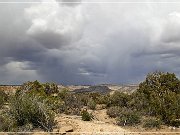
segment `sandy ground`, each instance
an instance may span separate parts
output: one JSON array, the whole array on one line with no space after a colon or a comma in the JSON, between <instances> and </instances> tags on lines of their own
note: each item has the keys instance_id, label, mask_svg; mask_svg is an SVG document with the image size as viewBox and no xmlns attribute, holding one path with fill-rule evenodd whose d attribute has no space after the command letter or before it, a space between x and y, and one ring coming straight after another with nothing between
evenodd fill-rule
<instances>
[{"instance_id":1,"label":"sandy ground","mask_svg":"<svg viewBox=\"0 0 180 135\"><path fill-rule=\"evenodd\" d=\"M106 109L101 110L90 111L94 116L94 120L92 121L82 121L80 116L71 116L62 114L56 119L58 123L57 129L55 131L59 130L60 131L62 132L63 127L67 127L67 129L73 129L73 134L77 133L78 134L95 134L112 135L110 134L116 135L114 134L121 135L180 135L180 130L178 129L174 129L176 130L166 127L161 128L163 129L157 130L147 130L140 127L121 127L116 125L115 119L109 117L106 113Z\"/></svg>"},{"instance_id":2,"label":"sandy ground","mask_svg":"<svg viewBox=\"0 0 180 135\"><path fill-rule=\"evenodd\" d=\"M110 124L111 122L102 115L99 114L101 113L97 114L100 116L96 116L96 118L92 121L83 121L82 122L81 117L75 116L61 115L61 116L57 118L58 125L58 129L59 127L60 129L64 126L68 127L68 126L73 128L73 132L85 132L90 133L88 132L95 133L100 132L98 133L103 132L123 132L123 133L128 130L126 130L116 125L112 124ZM101 112L104 113L104 111ZM103 120L105 121L100 121ZM97 113L96 111L95 113Z\"/></svg>"},{"instance_id":3,"label":"sandy ground","mask_svg":"<svg viewBox=\"0 0 180 135\"><path fill-rule=\"evenodd\" d=\"M172 129L169 127L165 127L159 130L154 130L156 129L150 130L146 130L140 127L121 127L116 125L115 119L111 118L110 119L106 113L106 109L101 109L103 110L88 111L90 112L94 115L94 119L91 121L82 121L80 116L73 115L73 116L63 114L59 114L56 118L57 124L56 128L52 131L55 133L49 133L41 131L43 130L38 129L34 131L33 135L46 135L63 134L70 135L68 134L79 135L124 135L180 135L180 130L178 129ZM7 134L8 133L4 134L7 135Z\"/></svg>"},{"instance_id":4,"label":"sandy ground","mask_svg":"<svg viewBox=\"0 0 180 135\"><path fill-rule=\"evenodd\" d=\"M70 130L73 129L73 134L91 134L95 135L93 134L114 135L156 135L180 135L180 131L179 129L173 130L167 127L165 127L159 130L147 130L137 127L121 127L116 125L115 119L111 118L109 118L107 114L105 109L101 110L91 111L90 112L95 116L93 121L82 121L80 116L71 116L62 114L59 116L56 119L58 123L57 129L53 130L56 132L56 131L65 132L62 130L66 129Z\"/></svg>"},{"instance_id":5,"label":"sandy ground","mask_svg":"<svg viewBox=\"0 0 180 135\"><path fill-rule=\"evenodd\" d=\"M109 118L106 113L106 112L105 108L104 110L93 111L89 111L95 116L94 119L91 121L82 121L80 116L73 115L73 116L62 114L56 117L57 125L57 127L53 130L54 134L56 132L58 132L63 134L65 132L67 133L65 134L82 135L95 135L99 134L108 135L114 134L112 135L126 135L124 134L128 132L127 128L126 130L122 128L119 126L115 125L115 120L113 119L109 119ZM40 135L40 133L34 133L34 135ZM68 131L70 132L66 132L67 131Z\"/></svg>"}]
</instances>

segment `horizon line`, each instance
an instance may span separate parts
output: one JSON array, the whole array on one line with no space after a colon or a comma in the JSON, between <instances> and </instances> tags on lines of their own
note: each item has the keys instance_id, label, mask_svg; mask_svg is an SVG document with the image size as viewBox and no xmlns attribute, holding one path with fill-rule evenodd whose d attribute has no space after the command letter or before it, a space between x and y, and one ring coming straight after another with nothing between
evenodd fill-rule
<instances>
[{"instance_id":1,"label":"horizon line","mask_svg":"<svg viewBox=\"0 0 180 135\"><path fill-rule=\"evenodd\" d=\"M54 84L65 86L95 86L108 85L119 85L126 86L135 85L139 85L139 83L127 83L129 84L123 83L125 84L121 83L117 84L118 83L109 83L95 84L64 84L56 83ZM0 86L19 86L23 85L23 83L21 84L0 84ZM45 82L41 82L39 83L43 83Z\"/></svg>"}]
</instances>

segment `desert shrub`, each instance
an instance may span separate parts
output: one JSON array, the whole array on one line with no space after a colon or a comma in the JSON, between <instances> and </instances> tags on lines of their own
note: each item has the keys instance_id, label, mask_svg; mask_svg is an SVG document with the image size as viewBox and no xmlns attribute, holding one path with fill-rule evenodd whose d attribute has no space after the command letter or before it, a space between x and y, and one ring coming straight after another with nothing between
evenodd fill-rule
<instances>
[{"instance_id":1,"label":"desert shrub","mask_svg":"<svg viewBox=\"0 0 180 135\"><path fill-rule=\"evenodd\" d=\"M2 107L7 100L8 96L5 92L0 90L0 109Z\"/></svg>"},{"instance_id":2,"label":"desert shrub","mask_svg":"<svg viewBox=\"0 0 180 135\"><path fill-rule=\"evenodd\" d=\"M78 99L78 100L82 102L84 106L88 106L89 102L93 102L92 101L96 103L94 104L107 104L108 100L108 96L106 95L101 95L100 93L94 92L92 93L81 93L75 94Z\"/></svg>"},{"instance_id":3,"label":"desert shrub","mask_svg":"<svg viewBox=\"0 0 180 135\"><path fill-rule=\"evenodd\" d=\"M69 94L69 90L66 88L64 88L60 90L58 94L58 98L59 96L63 101L68 94Z\"/></svg>"},{"instance_id":4,"label":"desert shrub","mask_svg":"<svg viewBox=\"0 0 180 135\"><path fill-rule=\"evenodd\" d=\"M87 103L93 100L95 102L97 102L98 98L100 95L99 93L95 92L91 93L79 93L75 94L79 101L80 100L83 104L85 106L86 106L89 104Z\"/></svg>"},{"instance_id":5,"label":"desert shrub","mask_svg":"<svg viewBox=\"0 0 180 135\"><path fill-rule=\"evenodd\" d=\"M89 93L78 93L80 94L75 94L78 100L85 106L87 106L88 103L90 98L88 94Z\"/></svg>"},{"instance_id":6,"label":"desert shrub","mask_svg":"<svg viewBox=\"0 0 180 135\"><path fill-rule=\"evenodd\" d=\"M33 130L33 125L30 123L28 123L22 126L19 126L16 130L16 131L21 132L32 132Z\"/></svg>"},{"instance_id":7,"label":"desert shrub","mask_svg":"<svg viewBox=\"0 0 180 135\"><path fill-rule=\"evenodd\" d=\"M87 105L90 109L95 110L96 108L96 102L92 99L90 99Z\"/></svg>"},{"instance_id":8,"label":"desert shrub","mask_svg":"<svg viewBox=\"0 0 180 135\"><path fill-rule=\"evenodd\" d=\"M91 92L93 93L88 93L88 97L92 99L96 102L97 102L99 97L101 94L98 92Z\"/></svg>"},{"instance_id":9,"label":"desert shrub","mask_svg":"<svg viewBox=\"0 0 180 135\"><path fill-rule=\"evenodd\" d=\"M31 95L27 93L24 94L20 95L13 96L15 97L10 100L10 116L15 119L18 127L20 127L26 125L30 123L34 126L32 127L40 127L46 131L52 131L53 126L55 125L54 118L55 117L54 113L45 102L39 96L35 95Z\"/></svg>"},{"instance_id":10,"label":"desert shrub","mask_svg":"<svg viewBox=\"0 0 180 135\"><path fill-rule=\"evenodd\" d=\"M160 128L160 127L162 123L160 119L154 118L150 118L146 120L145 121L143 125L144 128Z\"/></svg>"},{"instance_id":11,"label":"desert shrub","mask_svg":"<svg viewBox=\"0 0 180 135\"><path fill-rule=\"evenodd\" d=\"M52 96L47 96L47 97L43 99L45 104L47 104L49 106L50 110L52 110L57 113L59 113L59 109L63 104L63 102L61 98Z\"/></svg>"},{"instance_id":12,"label":"desert shrub","mask_svg":"<svg viewBox=\"0 0 180 135\"><path fill-rule=\"evenodd\" d=\"M33 125L30 123L24 124L26 125L18 126L16 120L17 119L15 119L8 114L1 114L0 119L0 132L31 132L33 129Z\"/></svg>"},{"instance_id":13,"label":"desert shrub","mask_svg":"<svg viewBox=\"0 0 180 135\"><path fill-rule=\"evenodd\" d=\"M174 119L176 120L171 120L170 123L170 125L176 127L180 127L180 119Z\"/></svg>"},{"instance_id":14,"label":"desert shrub","mask_svg":"<svg viewBox=\"0 0 180 135\"><path fill-rule=\"evenodd\" d=\"M60 108L60 112L65 112L67 114L80 115L81 109L83 107L83 103L78 99L76 95L69 93L64 99L64 103Z\"/></svg>"},{"instance_id":15,"label":"desert shrub","mask_svg":"<svg viewBox=\"0 0 180 135\"><path fill-rule=\"evenodd\" d=\"M100 95L97 100L97 104L104 104L109 105L110 103L110 94L105 94L107 95Z\"/></svg>"},{"instance_id":16,"label":"desert shrub","mask_svg":"<svg viewBox=\"0 0 180 135\"><path fill-rule=\"evenodd\" d=\"M124 107L117 118L117 124L123 126L128 125L132 126L133 125L139 124L141 122L141 118L139 114L137 114L139 113L132 110L125 108Z\"/></svg>"},{"instance_id":17,"label":"desert shrub","mask_svg":"<svg viewBox=\"0 0 180 135\"><path fill-rule=\"evenodd\" d=\"M124 107L128 107L128 103L129 103L131 99L130 95L126 94L121 92L115 91L110 97L109 101L108 106L117 106Z\"/></svg>"},{"instance_id":18,"label":"desert shrub","mask_svg":"<svg viewBox=\"0 0 180 135\"><path fill-rule=\"evenodd\" d=\"M29 81L22 84L21 86L18 90L18 92L23 91L24 92L28 92L32 90L41 91L43 89L43 85L39 82L37 80L32 82Z\"/></svg>"},{"instance_id":19,"label":"desert shrub","mask_svg":"<svg viewBox=\"0 0 180 135\"><path fill-rule=\"evenodd\" d=\"M52 94L60 92L58 91L58 87L57 84L53 83L45 83L44 85L43 83L44 90L47 95L51 95Z\"/></svg>"},{"instance_id":20,"label":"desert shrub","mask_svg":"<svg viewBox=\"0 0 180 135\"><path fill-rule=\"evenodd\" d=\"M49 108L51 110L58 112L59 108L62 104L62 101L60 97L58 96L54 96L53 93L49 94L51 93L47 93L46 94L45 89L43 89L43 86L42 88L37 90L38 89L30 89L27 91L22 89L16 92L15 95L17 98L18 96L21 97L23 95L28 95L30 97L34 97L32 96L38 97L39 101L43 101ZM28 84L27 85L28 87Z\"/></svg>"},{"instance_id":21,"label":"desert shrub","mask_svg":"<svg viewBox=\"0 0 180 135\"><path fill-rule=\"evenodd\" d=\"M157 117L160 117L165 124L170 124L172 120L176 119L180 119L180 111L179 107L180 101L180 82L174 73L155 72L153 73L148 74L144 82L140 83L139 88L136 93L135 100L135 102L137 102L140 104L137 107L137 109L143 109L146 113L146 114Z\"/></svg>"},{"instance_id":22,"label":"desert shrub","mask_svg":"<svg viewBox=\"0 0 180 135\"><path fill-rule=\"evenodd\" d=\"M84 110L81 112L82 120L85 121L91 121L93 119L93 115L86 110Z\"/></svg>"},{"instance_id":23,"label":"desert shrub","mask_svg":"<svg viewBox=\"0 0 180 135\"><path fill-rule=\"evenodd\" d=\"M5 113L1 113L0 116L0 132L1 132L16 131L17 127L16 120L12 117L6 113L4 112Z\"/></svg>"},{"instance_id":24,"label":"desert shrub","mask_svg":"<svg viewBox=\"0 0 180 135\"><path fill-rule=\"evenodd\" d=\"M108 113L106 114L113 118L115 118L119 116L122 110L122 108L118 106L115 106L108 108L106 113Z\"/></svg>"},{"instance_id":25,"label":"desert shrub","mask_svg":"<svg viewBox=\"0 0 180 135\"><path fill-rule=\"evenodd\" d=\"M37 81L30 82L30 81L25 83L18 89L17 93L29 92L27 93L31 92L42 95L42 94L47 95L51 95L55 93L56 93L60 92L58 90L58 86L54 83L47 83L43 84L39 82L36 80Z\"/></svg>"}]
</instances>

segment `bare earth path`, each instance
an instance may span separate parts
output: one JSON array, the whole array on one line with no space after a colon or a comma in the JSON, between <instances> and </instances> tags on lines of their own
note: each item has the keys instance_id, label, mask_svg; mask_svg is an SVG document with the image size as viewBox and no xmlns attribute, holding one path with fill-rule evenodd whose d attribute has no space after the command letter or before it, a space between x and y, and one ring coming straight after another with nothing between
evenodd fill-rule
<instances>
[{"instance_id":1,"label":"bare earth path","mask_svg":"<svg viewBox=\"0 0 180 135\"><path fill-rule=\"evenodd\" d=\"M102 116L104 115L100 113L101 114L97 114L95 120L91 121L83 121L82 122L81 117L76 116L62 115L56 119L58 123L58 127L57 130L59 129L60 132L64 132L64 130L69 130L73 129L73 132L92 132L90 133L97 132L124 132L126 131L127 133L127 130L123 129L120 127L116 125L112 124L111 125L107 119L107 122L105 121L104 120L106 120L106 117ZM100 120L105 119L102 121L100 121ZM103 110L102 113L104 113ZM97 113L96 111L95 113Z\"/></svg>"}]
</instances>

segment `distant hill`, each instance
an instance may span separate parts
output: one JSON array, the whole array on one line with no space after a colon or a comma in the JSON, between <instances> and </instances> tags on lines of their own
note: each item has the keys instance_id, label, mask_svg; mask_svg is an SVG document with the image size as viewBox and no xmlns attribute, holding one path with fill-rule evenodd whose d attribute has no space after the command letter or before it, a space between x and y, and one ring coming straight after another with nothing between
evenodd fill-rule
<instances>
[{"instance_id":1,"label":"distant hill","mask_svg":"<svg viewBox=\"0 0 180 135\"><path fill-rule=\"evenodd\" d=\"M76 89L72 92L77 93L86 93L86 92L90 93L97 92L103 94L110 93L111 92L111 88L110 90L107 86L91 86L87 88L84 88Z\"/></svg>"},{"instance_id":2,"label":"distant hill","mask_svg":"<svg viewBox=\"0 0 180 135\"><path fill-rule=\"evenodd\" d=\"M92 92L107 93L113 91L118 91L127 93L131 93L137 90L138 88L138 84L122 85L106 84L103 84L99 85L92 86L84 85L71 85L67 86L59 85L58 86L59 89L66 88L67 88L71 91L77 93L88 92ZM11 91L15 92L21 85L0 85L0 90L3 90L9 92L13 92Z\"/></svg>"},{"instance_id":3,"label":"distant hill","mask_svg":"<svg viewBox=\"0 0 180 135\"><path fill-rule=\"evenodd\" d=\"M106 84L101 84L103 85L89 86L84 87L82 86L74 86L72 91L75 93L78 93L91 92L107 93L115 91L118 91L126 93L132 93L137 90L139 86L137 84L123 85Z\"/></svg>"}]
</instances>

